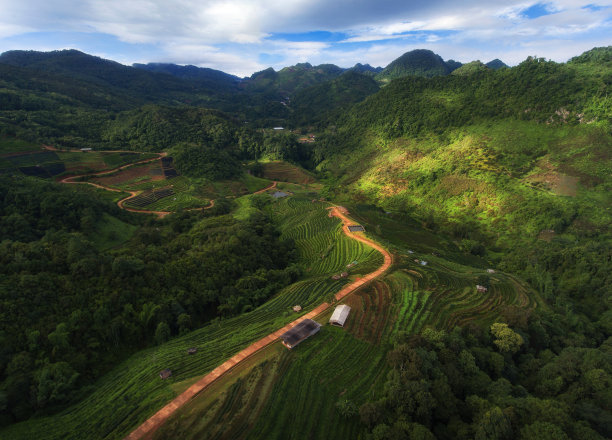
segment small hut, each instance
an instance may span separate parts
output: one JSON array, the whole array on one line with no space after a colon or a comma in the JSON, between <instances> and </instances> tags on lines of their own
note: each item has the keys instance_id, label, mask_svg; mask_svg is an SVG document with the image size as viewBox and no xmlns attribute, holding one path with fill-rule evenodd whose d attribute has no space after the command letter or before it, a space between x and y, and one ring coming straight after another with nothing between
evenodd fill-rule
<instances>
[{"instance_id":1,"label":"small hut","mask_svg":"<svg viewBox=\"0 0 612 440\"><path fill-rule=\"evenodd\" d=\"M420 263L422 266L426 266L428 263L427 261L421 260Z\"/></svg>"},{"instance_id":2,"label":"small hut","mask_svg":"<svg viewBox=\"0 0 612 440\"><path fill-rule=\"evenodd\" d=\"M487 268L487 273L491 273L489 274L495 273L495 270L490 268L488 270Z\"/></svg>"},{"instance_id":3,"label":"small hut","mask_svg":"<svg viewBox=\"0 0 612 440\"><path fill-rule=\"evenodd\" d=\"M315 334L320 330L321 325L318 323L310 319L305 319L299 323L295 326L280 336L281 341L287 348L291 349L293 348L306 339Z\"/></svg>"},{"instance_id":4,"label":"small hut","mask_svg":"<svg viewBox=\"0 0 612 440\"><path fill-rule=\"evenodd\" d=\"M484 286L480 285L477 285L476 288L478 293L483 293L488 291L488 288Z\"/></svg>"},{"instance_id":5,"label":"small hut","mask_svg":"<svg viewBox=\"0 0 612 440\"><path fill-rule=\"evenodd\" d=\"M348 276L349 275L348 272L343 272L339 275L343 278L344 278Z\"/></svg>"},{"instance_id":6,"label":"small hut","mask_svg":"<svg viewBox=\"0 0 612 440\"><path fill-rule=\"evenodd\" d=\"M159 374L160 378L163 380L170 378L172 375L172 371L169 369L163 369Z\"/></svg>"},{"instance_id":7,"label":"small hut","mask_svg":"<svg viewBox=\"0 0 612 440\"><path fill-rule=\"evenodd\" d=\"M294 312L300 312L302 309L303 308L299 305L294 305L292 308Z\"/></svg>"},{"instance_id":8,"label":"small hut","mask_svg":"<svg viewBox=\"0 0 612 440\"><path fill-rule=\"evenodd\" d=\"M336 274L331 277L334 280L338 280L342 277L338 274Z\"/></svg>"},{"instance_id":9,"label":"small hut","mask_svg":"<svg viewBox=\"0 0 612 440\"><path fill-rule=\"evenodd\" d=\"M187 350L187 353L190 355L195 354L197 351L197 347L192 347Z\"/></svg>"},{"instance_id":10,"label":"small hut","mask_svg":"<svg viewBox=\"0 0 612 440\"><path fill-rule=\"evenodd\" d=\"M348 228L350 232L365 232L365 230L364 226L360 225L349 225Z\"/></svg>"},{"instance_id":11,"label":"small hut","mask_svg":"<svg viewBox=\"0 0 612 440\"><path fill-rule=\"evenodd\" d=\"M338 326L343 327L351 309L349 305L338 305L334 311L330 319L330 324Z\"/></svg>"}]
</instances>

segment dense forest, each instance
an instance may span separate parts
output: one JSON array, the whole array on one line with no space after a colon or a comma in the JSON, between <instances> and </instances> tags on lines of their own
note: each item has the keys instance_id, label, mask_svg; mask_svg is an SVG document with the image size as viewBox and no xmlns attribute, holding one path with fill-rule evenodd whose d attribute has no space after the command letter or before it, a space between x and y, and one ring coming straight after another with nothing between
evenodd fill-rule
<instances>
[{"instance_id":1,"label":"dense forest","mask_svg":"<svg viewBox=\"0 0 612 440\"><path fill-rule=\"evenodd\" d=\"M110 368L132 350L164 342L174 335L185 333L211 319L245 312L262 303L280 288L296 280L301 271L290 263L295 260L292 243L280 241L278 233L265 217L254 216L240 223L225 213L229 207L220 203L211 210L171 217L163 223L143 223L141 218L129 216L114 205L73 189L25 178L15 180L4 177L0 181L2 269L0 286L2 334L1 368L3 372L2 389L2 422L6 424L65 404L78 397L78 390ZM100 251L92 245L90 234L96 234L96 220L104 214L117 216L128 222L140 221L139 229L127 245L115 250Z\"/></svg>"},{"instance_id":2,"label":"dense forest","mask_svg":"<svg viewBox=\"0 0 612 440\"><path fill-rule=\"evenodd\" d=\"M170 153L180 178L214 187L265 173L261 161L282 160L305 168L320 180L316 187L290 189L307 191L309 205L323 197L348 206L364 206L437 237L479 270L488 266L523 279L543 301L535 310L498 306L495 323L486 327L469 324L447 330L428 326L416 333L402 332L384 343L387 373L377 392L358 400L338 397L334 407L347 423L359 424L367 439L599 439L612 437L612 197L611 163L612 127L612 47L593 49L562 64L531 57L514 67L445 61L430 51L412 51L382 69L300 64L276 72L270 68L243 80L216 71L169 65L126 66L71 50L48 53L14 51L0 55L0 141L10 144L16 139L35 145ZM59 412L84 398L99 378L137 351L159 345L204 326L253 311L294 282L328 277L309 274L293 239L281 238L292 226L273 217L269 197L220 197L206 210L180 211L158 220L126 212L101 191L25 176L14 169L0 180L0 427ZM316 133L316 142L298 142L306 133ZM312 231L310 224L293 235L301 239ZM321 262L335 246L325 242ZM489 286L489 276L479 276L478 283Z\"/></svg>"}]
</instances>

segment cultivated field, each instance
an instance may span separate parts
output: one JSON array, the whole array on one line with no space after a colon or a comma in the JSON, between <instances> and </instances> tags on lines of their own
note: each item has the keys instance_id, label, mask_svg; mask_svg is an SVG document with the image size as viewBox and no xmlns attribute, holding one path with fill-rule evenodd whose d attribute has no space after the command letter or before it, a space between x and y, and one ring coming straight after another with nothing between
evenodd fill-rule
<instances>
[{"instance_id":1,"label":"cultivated field","mask_svg":"<svg viewBox=\"0 0 612 440\"><path fill-rule=\"evenodd\" d=\"M336 402L346 398L358 406L381 390L387 371L386 354L397 332L418 332L427 326L443 329L470 322L485 325L495 320L505 305L535 307L537 298L514 278L499 272L492 276L489 293L476 293L476 277L486 272L484 262L467 258L471 265L461 263L461 254L449 244L415 226L373 210L355 208L355 215L368 231L381 231L373 238L393 249L396 259L392 272L345 299L353 308L345 329L325 326L320 333L289 352L277 342L245 363L177 412L157 433L158 438L315 438L319 439L360 437L364 432L358 418L343 418L336 408ZM198 330L160 346L141 351L119 365L97 382L91 394L78 404L53 417L44 417L15 425L1 433L12 439L43 439L122 438L199 378L245 347L331 298L349 281L378 267L382 261L380 254L342 234L339 220L328 217L326 202L312 202L312 194L295 192L292 196L277 200L267 205L285 237L294 238L306 278L284 289L266 303L249 313L229 319L216 320ZM173 377L163 382L157 375L167 367L173 371ZM349 271L349 277L334 281L330 276L342 270ZM297 303L304 308L298 315L290 309ZM426 267L412 261L420 258L429 261ZM199 347L195 355L187 355L188 347ZM319 317L323 324L329 317L330 312ZM357 264L348 269L347 265L355 260Z\"/></svg>"}]
</instances>

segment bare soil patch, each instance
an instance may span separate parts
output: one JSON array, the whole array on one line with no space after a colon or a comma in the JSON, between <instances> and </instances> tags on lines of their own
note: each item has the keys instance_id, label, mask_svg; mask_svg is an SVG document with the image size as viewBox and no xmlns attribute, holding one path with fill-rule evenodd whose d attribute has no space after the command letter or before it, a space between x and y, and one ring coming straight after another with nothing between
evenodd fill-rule
<instances>
[{"instance_id":1,"label":"bare soil patch","mask_svg":"<svg viewBox=\"0 0 612 440\"><path fill-rule=\"evenodd\" d=\"M164 180L164 175L160 172L156 173L157 170L161 170L159 162L156 162L124 169L112 175L100 177L92 180L103 185L117 185L137 179L147 177L146 180L155 181Z\"/></svg>"}]
</instances>

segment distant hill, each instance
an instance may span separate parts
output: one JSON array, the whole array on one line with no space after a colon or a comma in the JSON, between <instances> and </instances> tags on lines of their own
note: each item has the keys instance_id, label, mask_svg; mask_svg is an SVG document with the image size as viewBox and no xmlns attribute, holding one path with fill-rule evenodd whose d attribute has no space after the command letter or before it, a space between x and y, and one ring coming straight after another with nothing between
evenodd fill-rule
<instances>
[{"instance_id":1,"label":"distant hill","mask_svg":"<svg viewBox=\"0 0 612 440\"><path fill-rule=\"evenodd\" d=\"M141 70L75 50L62 50L49 52L27 51L9 51L0 55L0 63L44 72L48 74L59 74L101 85L116 87L124 90L131 95L144 94L148 96L156 96L174 91L192 91L193 87L178 79L171 77Z\"/></svg>"},{"instance_id":2,"label":"distant hill","mask_svg":"<svg viewBox=\"0 0 612 440\"><path fill-rule=\"evenodd\" d=\"M378 67L374 68L369 64L365 64L357 63L356 65L349 69L349 70L364 74L370 75L374 75L380 73L383 69L382 67Z\"/></svg>"},{"instance_id":3,"label":"distant hill","mask_svg":"<svg viewBox=\"0 0 612 440\"><path fill-rule=\"evenodd\" d=\"M313 66L309 63L299 63L293 66L286 67L277 72L273 68L269 68L263 71L255 73L248 79L243 82L243 86L246 90L263 93L274 93L283 98L289 97L295 92L303 88L335 78L342 74L346 70L332 64L325 64Z\"/></svg>"},{"instance_id":4,"label":"distant hill","mask_svg":"<svg viewBox=\"0 0 612 440\"><path fill-rule=\"evenodd\" d=\"M441 57L430 50L422 49L418 49L406 53L392 62L381 72L376 76L376 79L385 82L398 78L410 76L432 77L450 74L451 70Z\"/></svg>"},{"instance_id":5,"label":"distant hill","mask_svg":"<svg viewBox=\"0 0 612 440\"><path fill-rule=\"evenodd\" d=\"M221 87L235 87L241 78L218 70L190 65L183 66L169 63L152 63L144 64L134 63L132 67L152 72L168 74L178 78L197 82L200 84Z\"/></svg>"},{"instance_id":6,"label":"distant hill","mask_svg":"<svg viewBox=\"0 0 612 440\"><path fill-rule=\"evenodd\" d=\"M495 59L485 64L485 66L491 68L489 69L497 70L503 68L508 68L509 66L507 65L502 61L498 59Z\"/></svg>"},{"instance_id":7,"label":"distant hill","mask_svg":"<svg viewBox=\"0 0 612 440\"><path fill-rule=\"evenodd\" d=\"M462 63L451 59L450 59L446 61L446 63L447 65L451 71L451 72L459 68L463 65Z\"/></svg>"}]
</instances>

